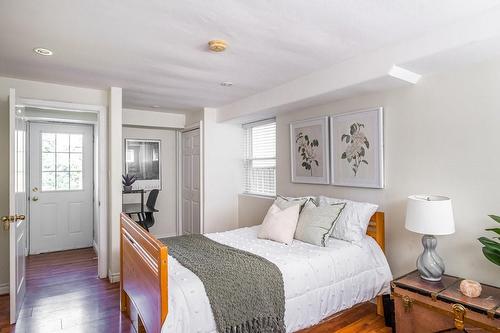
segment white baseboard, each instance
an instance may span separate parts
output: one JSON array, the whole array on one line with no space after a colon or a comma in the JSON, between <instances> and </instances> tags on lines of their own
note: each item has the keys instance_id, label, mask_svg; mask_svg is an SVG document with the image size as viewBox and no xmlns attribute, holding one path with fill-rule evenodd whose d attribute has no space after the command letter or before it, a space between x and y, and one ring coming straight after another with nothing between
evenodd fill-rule
<instances>
[{"instance_id":1,"label":"white baseboard","mask_svg":"<svg viewBox=\"0 0 500 333\"><path fill-rule=\"evenodd\" d=\"M4 284L0 284L0 295L10 294L8 293L10 293L9 284L10 283L2 283Z\"/></svg>"},{"instance_id":2,"label":"white baseboard","mask_svg":"<svg viewBox=\"0 0 500 333\"><path fill-rule=\"evenodd\" d=\"M108 278L111 284L112 283L116 283L120 281L120 273L111 273L111 271L108 271Z\"/></svg>"}]
</instances>

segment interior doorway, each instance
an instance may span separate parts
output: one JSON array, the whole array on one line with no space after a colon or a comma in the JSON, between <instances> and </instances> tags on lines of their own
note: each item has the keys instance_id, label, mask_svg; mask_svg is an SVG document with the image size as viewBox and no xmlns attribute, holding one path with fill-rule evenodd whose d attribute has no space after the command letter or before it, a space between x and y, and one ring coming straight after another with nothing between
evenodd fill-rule
<instances>
[{"instance_id":1,"label":"interior doorway","mask_svg":"<svg viewBox=\"0 0 500 333\"><path fill-rule=\"evenodd\" d=\"M29 218L29 255L82 248L92 247L95 242L93 204L94 200L93 141L93 126L86 124L47 122L29 122L29 180L28 184Z\"/></svg>"}]
</instances>

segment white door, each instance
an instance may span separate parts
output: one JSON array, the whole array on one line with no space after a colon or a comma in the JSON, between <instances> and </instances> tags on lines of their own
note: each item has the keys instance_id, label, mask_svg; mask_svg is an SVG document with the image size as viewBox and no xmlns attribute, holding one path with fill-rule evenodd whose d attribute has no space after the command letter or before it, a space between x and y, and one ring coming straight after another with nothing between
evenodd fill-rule
<instances>
[{"instance_id":1,"label":"white door","mask_svg":"<svg viewBox=\"0 0 500 333\"><path fill-rule=\"evenodd\" d=\"M181 214L182 218L182 234L198 234L201 232L200 223L200 131L198 129L183 133L182 134L182 210Z\"/></svg>"},{"instance_id":2,"label":"white door","mask_svg":"<svg viewBox=\"0 0 500 333\"><path fill-rule=\"evenodd\" d=\"M24 113L23 108L16 107L15 89L10 89L9 100L9 143L10 147L9 152L9 215L2 218L4 228L9 230L10 262L9 266L10 270L10 323L15 323L18 317L21 306L24 299L26 287L25 278L25 270L27 223L25 218L26 212L26 174L25 169L26 153L26 122L23 117Z\"/></svg>"},{"instance_id":3,"label":"white door","mask_svg":"<svg viewBox=\"0 0 500 333\"><path fill-rule=\"evenodd\" d=\"M93 128L89 125L53 123L30 123L30 254L58 251L92 246L93 238Z\"/></svg>"}]
</instances>

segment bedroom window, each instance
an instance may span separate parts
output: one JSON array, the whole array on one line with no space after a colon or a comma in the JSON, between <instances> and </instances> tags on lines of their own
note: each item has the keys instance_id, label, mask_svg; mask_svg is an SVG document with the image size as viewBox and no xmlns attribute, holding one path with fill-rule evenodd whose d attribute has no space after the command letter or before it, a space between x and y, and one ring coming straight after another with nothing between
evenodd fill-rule
<instances>
[{"instance_id":1,"label":"bedroom window","mask_svg":"<svg viewBox=\"0 0 500 333\"><path fill-rule=\"evenodd\" d=\"M269 196L274 196L276 193L276 125L275 118L243 125L244 131L244 189L244 193Z\"/></svg>"}]
</instances>

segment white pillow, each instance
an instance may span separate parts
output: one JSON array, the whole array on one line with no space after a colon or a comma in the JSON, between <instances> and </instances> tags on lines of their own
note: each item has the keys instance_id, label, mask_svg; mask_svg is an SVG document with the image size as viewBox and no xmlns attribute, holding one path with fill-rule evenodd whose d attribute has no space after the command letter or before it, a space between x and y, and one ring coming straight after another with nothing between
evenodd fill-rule
<instances>
[{"instance_id":1,"label":"white pillow","mask_svg":"<svg viewBox=\"0 0 500 333\"><path fill-rule=\"evenodd\" d=\"M258 234L258 238L267 239L286 244L291 244L293 240L299 216L300 205L296 204L282 210L274 203L269 209L262 223Z\"/></svg>"},{"instance_id":2,"label":"white pillow","mask_svg":"<svg viewBox=\"0 0 500 333\"><path fill-rule=\"evenodd\" d=\"M351 242L359 242L365 237L368 225L371 217L378 209L378 205L370 203L352 201L343 199L331 198L320 196L319 198L320 206L323 205L345 202L346 206L340 215L331 236L335 238Z\"/></svg>"}]
</instances>

